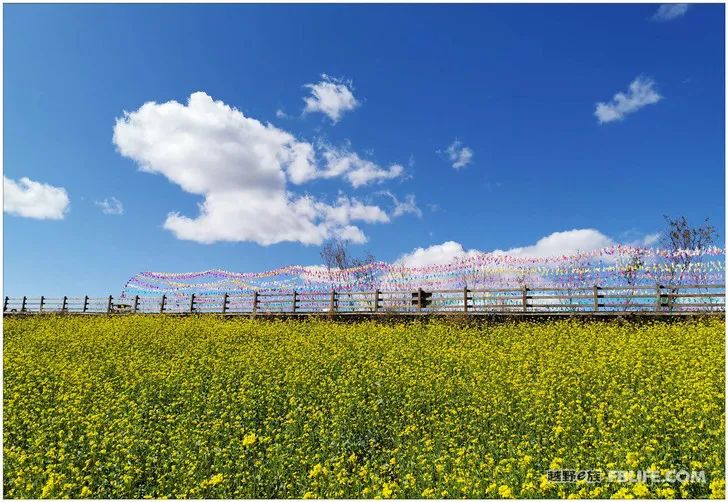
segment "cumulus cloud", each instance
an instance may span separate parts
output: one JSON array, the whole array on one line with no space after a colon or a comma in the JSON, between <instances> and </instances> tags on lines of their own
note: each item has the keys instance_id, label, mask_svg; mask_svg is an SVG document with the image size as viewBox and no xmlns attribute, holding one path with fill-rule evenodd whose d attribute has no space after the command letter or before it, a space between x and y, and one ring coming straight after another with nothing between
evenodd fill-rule
<instances>
[{"instance_id":1,"label":"cumulus cloud","mask_svg":"<svg viewBox=\"0 0 728 502\"><path fill-rule=\"evenodd\" d=\"M56 220L63 219L69 208L70 200L64 188L42 183L23 177L18 181L4 177L4 211L10 214L23 217L38 219L52 219Z\"/></svg>"},{"instance_id":2,"label":"cumulus cloud","mask_svg":"<svg viewBox=\"0 0 728 502\"><path fill-rule=\"evenodd\" d=\"M555 232L538 240L535 244L527 246L511 248L505 251L501 250L495 250L494 253L505 254L512 256L533 257L543 257L565 255L571 255L581 252L586 252L614 245L614 240L595 229L575 229L570 231Z\"/></svg>"},{"instance_id":3,"label":"cumulus cloud","mask_svg":"<svg viewBox=\"0 0 728 502\"><path fill-rule=\"evenodd\" d=\"M495 254L524 257L542 257L568 255L573 255L579 252L586 252L607 247L615 243L611 238L594 229L576 229L567 231L555 232L538 240L535 244L503 250L491 251ZM448 241L443 243L424 248L420 247L400 257L396 263L408 266L442 265L469 257L476 256L485 252L475 249L466 250L460 243L453 241Z\"/></svg>"},{"instance_id":4,"label":"cumulus cloud","mask_svg":"<svg viewBox=\"0 0 728 502\"><path fill-rule=\"evenodd\" d=\"M657 243L661 237L661 233L657 232L655 233L647 234L642 238L641 243L644 246L651 246Z\"/></svg>"},{"instance_id":5,"label":"cumulus cloud","mask_svg":"<svg viewBox=\"0 0 728 502\"><path fill-rule=\"evenodd\" d=\"M459 169L466 166L472 161L473 155L472 149L463 145L459 140L455 140L445 151L454 169Z\"/></svg>"},{"instance_id":6,"label":"cumulus cloud","mask_svg":"<svg viewBox=\"0 0 728 502\"><path fill-rule=\"evenodd\" d=\"M689 4L681 3L675 4L663 4L658 7L657 11L653 14L653 19L659 21L667 21L672 20L685 15L689 8Z\"/></svg>"},{"instance_id":7,"label":"cumulus cloud","mask_svg":"<svg viewBox=\"0 0 728 502\"><path fill-rule=\"evenodd\" d=\"M654 104L663 98L654 88L655 83L652 79L641 76L635 79L629 86L627 93L617 92L609 103L598 102L594 113L600 124L621 120L627 115L633 113L647 105Z\"/></svg>"},{"instance_id":8,"label":"cumulus cloud","mask_svg":"<svg viewBox=\"0 0 728 502\"><path fill-rule=\"evenodd\" d=\"M321 144L321 153L325 163L323 170L312 176L326 178L343 177L355 188L374 182L380 182L400 177L404 172L403 166L396 164L392 164L388 168L384 168L369 160L363 159L357 154L344 147L338 148L325 144Z\"/></svg>"},{"instance_id":9,"label":"cumulus cloud","mask_svg":"<svg viewBox=\"0 0 728 502\"><path fill-rule=\"evenodd\" d=\"M377 206L365 204L354 198L349 198L345 196L339 196L334 207L321 203L316 203L316 208L320 213L324 215L325 219L333 223L344 226L350 221L362 221L368 223L387 223L391 220L384 210Z\"/></svg>"},{"instance_id":10,"label":"cumulus cloud","mask_svg":"<svg viewBox=\"0 0 728 502\"><path fill-rule=\"evenodd\" d=\"M163 226L181 239L207 243L222 241L252 241L264 245L287 241L318 245L333 234L358 243L366 242L366 235L351 221L386 222L388 218L380 208L366 205L354 199L340 197L333 206L307 195L297 195L288 190L288 182L300 184L318 177L343 175L356 187L378 177L371 174L371 166L348 167L334 174L317 169L315 148L312 144L298 140L288 132L246 116L240 111L212 98L202 91L191 94L186 105L173 101L162 103L149 102L117 119L112 140L121 154L135 161L143 172L161 174L187 192L203 196L198 215L193 218L174 212L169 213Z\"/></svg>"},{"instance_id":11,"label":"cumulus cloud","mask_svg":"<svg viewBox=\"0 0 728 502\"><path fill-rule=\"evenodd\" d=\"M460 243L453 241L448 241L441 244L433 245L425 248L419 247L409 253L403 255L398 259L396 263L409 267L418 267L430 265L443 265L471 256L475 256L481 253L479 250L465 250Z\"/></svg>"},{"instance_id":12,"label":"cumulus cloud","mask_svg":"<svg viewBox=\"0 0 728 502\"><path fill-rule=\"evenodd\" d=\"M325 114L331 119L334 124L337 123L345 112L353 110L360 105L359 101L354 97L352 83L339 78L331 77L325 74L321 75L322 80L315 84L307 84L305 87L311 91L311 95L304 98L305 106L304 113L311 112L320 112Z\"/></svg>"},{"instance_id":13,"label":"cumulus cloud","mask_svg":"<svg viewBox=\"0 0 728 502\"><path fill-rule=\"evenodd\" d=\"M111 196L106 198L101 201L95 201L96 205L101 208L101 210L104 214L113 215L124 215L124 209L121 201L115 197Z\"/></svg>"},{"instance_id":14,"label":"cumulus cloud","mask_svg":"<svg viewBox=\"0 0 728 502\"><path fill-rule=\"evenodd\" d=\"M359 227L348 225L348 221L384 222L389 220L378 216L379 208L367 206L360 207L357 202L343 204L340 199L337 206L331 206L307 196L296 198L283 191L268 191L240 190L236 191L208 194L200 207L200 215L195 218L189 218L175 213L169 214L163 226L181 239L207 243L222 241L253 241L265 246L286 241L292 241L307 244L320 244L327 238L334 235L358 244L364 243L368 240Z\"/></svg>"}]
</instances>

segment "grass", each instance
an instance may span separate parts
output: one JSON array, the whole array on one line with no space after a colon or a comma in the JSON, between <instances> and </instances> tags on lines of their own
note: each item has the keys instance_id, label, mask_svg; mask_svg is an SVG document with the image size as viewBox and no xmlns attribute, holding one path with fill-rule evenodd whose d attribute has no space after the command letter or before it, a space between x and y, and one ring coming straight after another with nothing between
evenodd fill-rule
<instances>
[{"instance_id":1,"label":"grass","mask_svg":"<svg viewBox=\"0 0 728 502\"><path fill-rule=\"evenodd\" d=\"M719 319L646 324L564 321L461 326L441 322L386 324L367 322L225 320L214 317L36 317L4 320L4 495L9 498L68 497L118 498L165 497L215 498L320 497L498 498L589 497L723 497L725 484L724 321ZM560 468L611 470L703 470L706 483L552 483L545 471Z\"/></svg>"}]
</instances>

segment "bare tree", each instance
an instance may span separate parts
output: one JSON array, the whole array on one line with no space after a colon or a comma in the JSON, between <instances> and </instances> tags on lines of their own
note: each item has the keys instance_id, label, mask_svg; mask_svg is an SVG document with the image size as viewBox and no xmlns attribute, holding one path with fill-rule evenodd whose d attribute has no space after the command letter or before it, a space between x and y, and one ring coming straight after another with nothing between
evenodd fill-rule
<instances>
[{"instance_id":1,"label":"bare tree","mask_svg":"<svg viewBox=\"0 0 728 502\"><path fill-rule=\"evenodd\" d=\"M645 265L644 257L645 251L639 248L635 253L630 255L629 259L625 260L620 259L617 265L619 274L624 281L627 288L625 292L626 297L624 305L625 310L628 310L632 302L633 296L638 292L631 288L639 282L641 272Z\"/></svg>"},{"instance_id":2,"label":"bare tree","mask_svg":"<svg viewBox=\"0 0 728 502\"><path fill-rule=\"evenodd\" d=\"M372 265L377 262L373 254L369 253L363 258L355 258L351 260L352 267L356 268L353 273L354 279L366 290L373 290L375 285L375 271Z\"/></svg>"},{"instance_id":3,"label":"bare tree","mask_svg":"<svg viewBox=\"0 0 728 502\"><path fill-rule=\"evenodd\" d=\"M627 286L632 286L636 285L639 279L639 274L645 264L643 255L645 254L641 250L636 253L631 255L627 263L620 263L621 275L624 279Z\"/></svg>"},{"instance_id":4,"label":"bare tree","mask_svg":"<svg viewBox=\"0 0 728 502\"><path fill-rule=\"evenodd\" d=\"M686 217L682 216L675 218L665 216L668 229L661 239L661 246L669 252L670 269L669 284L679 286L672 292L677 293L687 270L697 257L685 251L701 250L714 244L716 228L710 224L707 217L700 226L690 226Z\"/></svg>"},{"instance_id":5,"label":"bare tree","mask_svg":"<svg viewBox=\"0 0 728 502\"><path fill-rule=\"evenodd\" d=\"M368 291L374 289L375 285L375 271L373 265L376 261L375 257L370 253L363 258L352 257L347 245L344 241L337 237L335 237L324 242L320 254L325 266L327 267L329 278L333 286L345 284L350 285L354 283L364 290ZM355 307L355 302L350 300L350 306ZM363 303L370 303L367 299Z\"/></svg>"},{"instance_id":6,"label":"bare tree","mask_svg":"<svg viewBox=\"0 0 728 502\"><path fill-rule=\"evenodd\" d=\"M351 262L347 246L344 241L337 237L334 237L326 241L325 241L320 252L321 257L328 270L336 269L343 270L351 267Z\"/></svg>"},{"instance_id":7,"label":"bare tree","mask_svg":"<svg viewBox=\"0 0 728 502\"><path fill-rule=\"evenodd\" d=\"M344 241L337 237L333 237L323 243L320 253L322 260L327 269L329 280L334 288L348 281L348 270L351 266L351 260L347 245Z\"/></svg>"}]
</instances>

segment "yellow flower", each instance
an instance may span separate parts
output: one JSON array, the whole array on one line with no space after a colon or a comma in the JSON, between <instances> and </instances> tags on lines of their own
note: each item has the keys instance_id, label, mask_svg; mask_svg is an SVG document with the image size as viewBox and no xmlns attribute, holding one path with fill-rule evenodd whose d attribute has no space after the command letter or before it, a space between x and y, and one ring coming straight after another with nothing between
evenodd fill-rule
<instances>
[{"instance_id":1,"label":"yellow flower","mask_svg":"<svg viewBox=\"0 0 728 502\"><path fill-rule=\"evenodd\" d=\"M318 463L313 467L309 473L309 477L312 478L324 474L324 469L320 463Z\"/></svg>"},{"instance_id":2,"label":"yellow flower","mask_svg":"<svg viewBox=\"0 0 728 502\"><path fill-rule=\"evenodd\" d=\"M512 489L508 486L507 485L503 485L499 487L498 492L502 499L503 498L513 498L513 493Z\"/></svg>"},{"instance_id":3,"label":"yellow flower","mask_svg":"<svg viewBox=\"0 0 728 502\"><path fill-rule=\"evenodd\" d=\"M56 487L57 475L52 473L51 473L48 478L42 490L41 494L41 498L50 498L54 491Z\"/></svg>"},{"instance_id":4,"label":"yellow flower","mask_svg":"<svg viewBox=\"0 0 728 502\"><path fill-rule=\"evenodd\" d=\"M611 499L632 499L635 497L630 493L628 488L621 488L621 489L614 493L611 497Z\"/></svg>"},{"instance_id":5,"label":"yellow flower","mask_svg":"<svg viewBox=\"0 0 728 502\"><path fill-rule=\"evenodd\" d=\"M638 454L633 452L628 452L626 456L626 462L628 466L633 467L633 468L638 466Z\"/></svg>"},{"instance_id":6,"label":"yellow flower","mask_svg":"<svg viewBox=\"0 0 728 502\"><path fill-rule=\"evenodd\" d=\"M435 494L435 490L431 488L427 488L422 491L421 496L423 498L433 498L434 494Z\"/></svg>"},{"instance_id":7,"label":"yellow flower","mask_svg":"<svg viewBox=\"0 0 728 502\"><path fill-rule=\"evenodd\" d=\"M544 474L539 477L540 481L539 486L542 491L546 491L555 486L555 483L549 481L548 476Z\"/></svg>"},{"instance_id":8,"label":"yellow flower","mask_svg":"<svg viewBox=\"0 0 728 502\"><path fill-rule=\"evenodd\" d=\"M656 494L659 498L670 499L674 499L675 497L675 492L672 488L666 487L664 488L659 488L656 490ZM719 497L722 498L724 497Z\"/></svg>"},{"instance_id":9,"label":"yellow flower","mask_svg":"<svg viewBox=\"0 0 728 502\"><path fill-rule=\"evenodd\" d=\"M218 473L211 477L207 484L210 486L214 486L219 484L223 482L223 475Z\"/></svg>"},{"instance_id":10,"label":"yellow flower","mask_svg":"<svg viewBox=\"0 0 728 502\"><path fill-rule=\"evenodd\" d=\"M257 438L255 433L252 432L245 435L242 442L243 446L248 446L252 445L256 442Z\"/></svg>"},{"instance_id":11,"label":"yellow flower","mask_svg":"<svg viewBox=\"0 0 728 502\"><path fill-rule=\"evenodd\" d=\"M643 497L647 496L650 492L647 486L643 483L638 483L632 488L633 493L639 497Z\"/></svg>"},{"instance_id":12,"label":"yellow flower","mask_svg":"<svg viewBox=\"0 0 728 502\"><path fill-rule=\"evenodd\" d=\"M716 479L710 482L709 487L711 491L710 498L713 499L725 499L725 479Z\"/></svg>"},{"instance_id":13,"label":"yellow flower","mask_svg":"<svg viewBox=\"0 0 728 502\"><path fill-rule=\"evenodd\" d=\"M317 498L316 494L310 491L304 492L303 499L313 499Z\"/></svg>"},{"instance_id":14,"label":"yellow flower","mask_svg":"<svg viewBox=\"0 0 728 502\"><path fill-rule=\"evenodd\" d=\"M530 482L525 482L521 487L521 495L525 492L532 492L536 490L536 488L535 484L529 481Z\"/></svg>"}]
</instances>

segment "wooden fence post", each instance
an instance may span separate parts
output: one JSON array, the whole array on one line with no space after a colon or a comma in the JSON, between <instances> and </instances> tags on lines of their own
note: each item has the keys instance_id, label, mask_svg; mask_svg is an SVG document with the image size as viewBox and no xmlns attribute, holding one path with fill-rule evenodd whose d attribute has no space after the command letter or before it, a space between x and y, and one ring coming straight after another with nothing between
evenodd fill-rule
<instances>
[{"instance_id":1,"label":"wooden fence post","mask_svg":"<svg viewBox=\"0 0 728 502\"><path fill-rule=\"evenodd\" d=\"M39 313L42 313L44 304L45 297L43 296L40 297Z\"/></svg>"},{"instance_id":2,"label":"wooden fence post","mask_svg":"<svg viewBox=\"0 0 728 502\"><path fill-rule=\"evenodd\" d=\"M463 304L464 312L468 313L468 293L469 291L467 287L466 286L463 290Z\"/></svg>"},{"instance_id":3,"label":"wooden fence post","mask_svg":"<svg viewBox=\"0 0 728 502\"><path fill-rule=\"evenodd\" d=\"M67 296L64 296L62 305L61 312L66 312L67 308L67 303L68 299Z\"/></svg>"},{"instance_id":4,"label":"wooden fence post","mask_svg":"<svg viewBox=\"0 0 728 502\"><path fill-rule=\"evenodd\" d=\"M330 305L330 312L332 313L336 312L337 308L337 295L336 291L333 289L331 290Z\"/></svg>"},{"instance_id":5,"label":"wooden fence post","mask_svg":"<svg viewBox=\"0 0 728 502\"><path fill-rule=\"evenodd\" d=\"M133 308L133 312L136 313L138 312L139 302L139 295L135 295L134 299Z\"/></svg>"},{"instance_id":6,"label":"wooden fence post","mask_svg":"<svg viewBox=\"0 0 728 502\"><path fill-rule=\"evenodd\" d=\"M379 289L376 289L374 293L374 312L378 312L379 311L380 293L381 293Z\"/></svg>"},{"instance_id":7,"label":"wooden fence post","mask_svg":"<svg viewBox=\"0 0 728 502\"><path fill-rule=\"evenodd\" d=\"M294 289L292 295L292 313L296 313L297 307L297 293Z\"/></svg>"},{"instance_id":8,"label":"wooden fence post","mask_svg":"<svg viewBox=\"0 0 728 502\"><path fill-rule=\"evenodd\" d=\"M111 313L112 309L112 301L113 297L111 295L108 297L107 306L107 313Z\"/></svg>"},{"instance_id":9,"label":"wooden fence post","mask_svg":"<svg viewBox=\"0 0 728 502\"><path fill-rule=\"evenodd\" d=\"M656 286L656 296L655 307L655 311L658 312L661 310L661 287L658 283Z\"/></svg>"},{"instance_id":10,"label":"wooden fence post","mask_svg":"<svg viewBox=\"0 0 728 502\"><path fill-rule=\"evenodd\" d=\"M258 291L254 291L253 294L252 314L255 315L257 314L259 300L258 297Z\"/></svg>"},{"instance_id":11,"label":"wooden fence post","mask_svg":"<svg viewBox=\"0 0 728 502\"><path fill-rule=\"evenodd\" d=\"M417 310L420 311L422 310L423 302L423 292L422 288L418 288L417 297Z\"/></svg>"},{"instance_id":12,"label":"wooden fence post","mask_svg":"<svg viewBox=\"0 0 728 502\"><path fill-rule=\"evenodd\" d=\"M226 314L228 303L228 293L225 293L224 295L222 309L222 313L223 315Z\"/></svg>"},{"instance_id":13,"label":"wooden fence post","mask_svg":"<svg viewBox=\"0 0 728 502\"><path fill-rule=\"evenodd\" d=\"M161 300L160 313L164 313L165 307L166 296L164 293L161 298Z\"/></svg>"},{"instance_id":14,"label":"wooden fence post","mask_svg":"<svg viewBox=\"0 0 728 502\"><path fill-rule=\"evenodd\" d=\"M25 312L26 310L27 297L25 296L24 295L22 299L21 312Z\"/></svg>"},{"instance_id":15,"label":"wooden fence post","mask_svg":"<svg viewBox=\"0 0 728 502\"><path fill-rule=\"evenodd\" d=\"M83 310L81 311L84 313L86 313L88 309L88 305L89 297L86 295L84 298Z\"/></svg>"},{"instance_id":16,"label":"wooden fence post","mask_svg":"<svg viewBox=\"0 0 728 502\"><path fill-rule=\"evenodd\" d=\"M527 312L528 302L528 288L525 284L522 287L522 306L523 312Z\"/></svg>"},{"instance_id":17,"label":"wooden fence post","mask_svg":"<svg viewBox=\"0 0 728 502\"><path fill-rule=\"evenodd\" d=\"M9 297L7 295L4 300L4 304L3 311L4 313L7 309L8 301L9 301Z\"/></svg>"},{"instance_id":18,"label":"wooden fence post","mask_svg":"<svg viewBox=\"0 0 728 502\"><path fill-rule=\"evenodd\" d=\"M599 292L599 287L596 285L594 285L593 288L594 311L597 312L599 309L599 295L598 290Z\"/></svg>"},{"instance_id":19,"label":"wooden fence post","mask_svg":"<svg viewBox=\"0 0 728 502\"><path fill-rule=\"evenodd\" d=\"M191 294L190 303L190 313L194 313L195 297L195 293L193 293Z\"/></svg>"}]
</instances>

